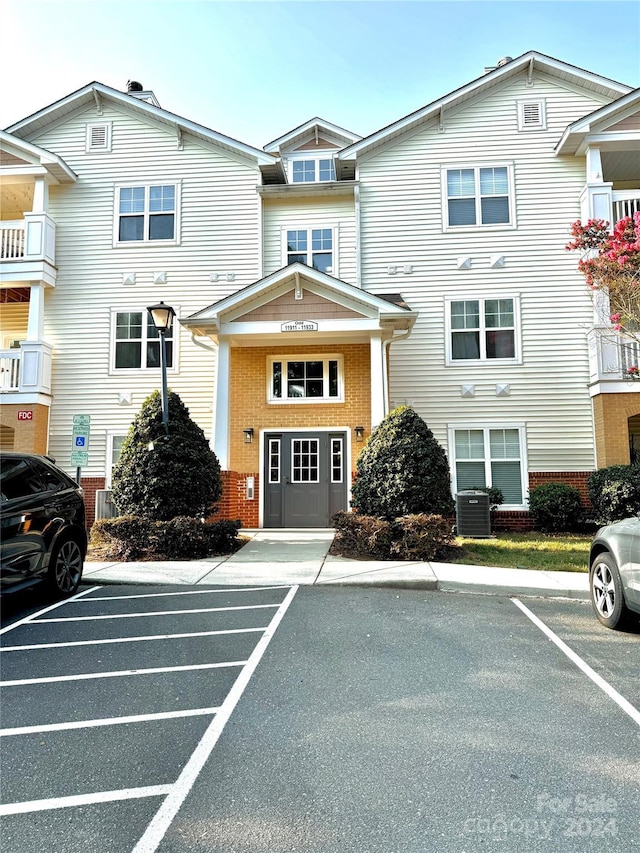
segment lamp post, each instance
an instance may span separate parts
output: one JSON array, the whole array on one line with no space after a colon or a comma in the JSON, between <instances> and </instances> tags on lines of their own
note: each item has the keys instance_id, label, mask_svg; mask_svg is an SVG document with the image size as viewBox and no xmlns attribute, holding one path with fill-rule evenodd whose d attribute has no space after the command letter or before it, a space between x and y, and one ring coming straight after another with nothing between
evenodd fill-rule
<instances>
[{"instance_id":1,"label":"lamp post","mask_svg":"<svg viewBox=\"0 0 640 853\"><path fill-rule=\"evenodd\" d=\"M160 339L160 363L162 379L162 421L164 426L165 434L168 435L168 401L167 378L166 347L166 338L167 332L171 329L175 312L173 308L162 301L158 304L147 308L153 322L155 328L158 332Z\"/></svg>"}]
</instances>

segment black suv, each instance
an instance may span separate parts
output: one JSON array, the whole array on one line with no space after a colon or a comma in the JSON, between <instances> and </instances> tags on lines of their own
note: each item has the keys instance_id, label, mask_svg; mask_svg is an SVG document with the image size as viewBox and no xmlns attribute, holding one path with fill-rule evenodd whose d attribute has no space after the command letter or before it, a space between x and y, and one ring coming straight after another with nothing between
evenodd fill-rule
<instances>
[{"instance_id":1,"label":"black suv","mask_svg":"<svg viewBox=\"0 0 640 853\"><path fill-rule=\"evenodd\" d=\"M3 452L0 457L0 589L3 593L23 589L44 579L51 592L59 596L73 594L80 584L87 547L84 498L81 488L48 457L18 452Z\"/></svg>"}]
</instances>

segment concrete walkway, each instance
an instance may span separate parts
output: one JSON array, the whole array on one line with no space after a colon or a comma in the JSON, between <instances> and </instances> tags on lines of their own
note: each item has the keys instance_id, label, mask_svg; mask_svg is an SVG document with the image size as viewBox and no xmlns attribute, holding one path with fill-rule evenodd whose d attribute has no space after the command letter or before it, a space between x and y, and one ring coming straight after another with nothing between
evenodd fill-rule
<instances>
[{"instance_id":1,"label":"concrete walkway","mask_svg":"<svg viewBox=\"0 0 640 853\"><path fill-rule=\"evenodd\" d=\"M375 561L353 560L327 555L335 532L326 529L300 530L243 530L240 534L250 540L234 555L191 561L123 563L85 562L84 577L86 582L232 586L305 585L356 585L533 596L545 596L589 599L588 573L556 572L465 565L439 562Z\"/></svg>"}]
</instances>

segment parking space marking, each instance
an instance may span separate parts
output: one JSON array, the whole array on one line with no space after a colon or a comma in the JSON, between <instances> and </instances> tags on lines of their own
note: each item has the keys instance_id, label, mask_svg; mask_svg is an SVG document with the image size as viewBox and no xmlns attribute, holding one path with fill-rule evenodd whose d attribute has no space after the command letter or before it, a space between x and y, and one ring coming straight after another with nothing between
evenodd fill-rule
<instances>
[{"instance_id":1,"label":"parking space marking","mask_svg":"<svg viewBox=\"0 0 640 853\"><path fill-rule=\"evenodd\" d=\"M78 616L37 619L32 619L31 622L35 624L86 621L95 621L111 619L122 619L152 617L171 615L185 615L196 614L264 609L276 609L281 605L275 604L257 604L255 605L247 605L216 608L191 609L177 610L161 611L98 615L90 616Z\"/></svg>"},{"instance_id":2,"label":"parking space marking","mask_svg":"<svg viewBox=\"0 0 640 853\"><path fill-rule=\"evenodd\" d=\"M205 732L165 799L131 853L154 853L161 842L214 748L235 708L295 595L299 586L293 586L289 591L232 687L225 699L220 709Z\"/></svg>"},{"instance_id":3,"label":"parking space marking","mask_svg":"<svg viewBox=\"0 0 640 853\"><path fill-rule=\"evenodd\" d=\"M50 683L55 683L86 680L168 673L221 668L243 667L247 664L248 660L221 662L191 665L125 670L105 672L85 673L69 675L0 681L0 688Z\"/></svg>"},{"instance_id":4,"label":"parking space marking","mask_svg":"<svg viewBox=\"0 0 640 853\"><path fill-rule=\"evenodd\" d=\"M4 816L63 808L84 806L109 802L160 796L166 795L171 789L172 785L160 785L99 792L89 794L20 802L0 805L0 816Z\"/></svg>"},{"instance_id":5,"label":"parking space marking","mask_svg":"<svg viewBox=\"0 0 640 853\"><path fill-rule=\"evenodd\" d=\"M517 598L512 598L513 603L589 678L640 726L640 711L636 708L597 673L565 643Z\"/></svg>"},{"instance_id":6,"label":"parking space marking","mask_svg":"<svg viewBox=\"0 0 640 853\"><path fill-rule=\"evenodd\" d=\"M69 730L143 722L199 716L213 715L219 711L220 706L214 707L182 710L171 712L163 712L87 720L59 723L28 726L13 728L0 729L0 737Z\"/></svg>"},{"instance_id":7,"label":"parking space marking","mask_svg":"<svg viewBox=\"0 0 640 853\"><path fill-rule=\"evenodd\" d=\"M231 588L203 589L184 591L157 593L146 593L126 595L110 596L94 596L88 601L111 601L150 598L170 597L174 598L178 596L222 594L277 590L282 589L289 589L289 585L283 585L279 586L265 586L249 587Z\"/></svg>"},{"instance_id":8,"label":"parking space marking","mask_svg":"<svg viewBox=\"0 0 640 853\"><path fill-rule=\"evenodd\" d=\"M249 633L260 633L267 629L266 627L230 629L198 632L140 636L98 639L90 640L8 646L0 648L0 654L9 652L74 647L147 641L179 639Z\"/></svg>"},{"instance_id":9,"label":"parking space marking","mask_svg":"<svg viewBox=\"0 0 640 853\"><path fill-rule=\"evenodd\" d=\"M30 623L37 617L41 615L54 610L69 603L75 602L81 599L99 587L95 586L87 589L69 598L57 602L25 617L1 629L0 630L0 636L12 630L25 624Z\"/></svg>"}]
</instances>

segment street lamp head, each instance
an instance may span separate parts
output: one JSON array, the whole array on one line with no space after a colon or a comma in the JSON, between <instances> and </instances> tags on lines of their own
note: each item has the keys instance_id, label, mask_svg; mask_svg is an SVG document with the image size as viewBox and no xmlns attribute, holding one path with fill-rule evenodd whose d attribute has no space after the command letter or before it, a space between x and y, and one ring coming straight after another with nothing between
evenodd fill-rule
<instances>
[{"instance_id":1,"label":"street lamp head","mask_svg":"<svg viewBox=\"0 0 640 853\"><path fill-rule=\"evenodd\" d=\"M165 333L170 330L175 314L174 309L162 301L158 304L147 308L148 312L150 313L155 327L158 332Z\"/></svg>"}]
</instances>

